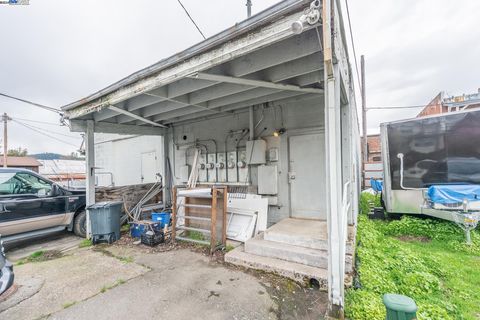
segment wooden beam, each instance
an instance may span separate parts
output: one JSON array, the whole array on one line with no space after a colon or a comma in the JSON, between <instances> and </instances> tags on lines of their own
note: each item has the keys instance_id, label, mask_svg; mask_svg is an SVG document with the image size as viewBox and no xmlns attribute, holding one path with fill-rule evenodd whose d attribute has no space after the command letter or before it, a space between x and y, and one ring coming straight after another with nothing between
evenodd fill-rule
<instances>
[{"instance_id":1,"label":"wooden beam","mask_svg":"<svg viewBox=\"0 0 480 320\"><path fill-rule=\"evenodd\" d=\"M290 91L294 91L308 93L322 94L324 90L315 88L302 88L298 86L287 84L275 83L266 81L241 78L232 77L228 76L213 74L203 73L199 72L189 77L191 78L222 82L235 84L244 85L255 87L267 88L279 90Z\"/></svg>"},{"instance_id":2,"label":"wooden beam","mask_svg":"<svg viewBox=\"0 0 480 320\"><path fill-rule=\"evenodd\" d=\"M134 119L139 120L148 124L150 124L154 126L162 127L166 128L166 126L147 119L142 117L138 115L123 109L110 105L108 108L113 111L126 115Z\"/></svg>"}]
</instances>

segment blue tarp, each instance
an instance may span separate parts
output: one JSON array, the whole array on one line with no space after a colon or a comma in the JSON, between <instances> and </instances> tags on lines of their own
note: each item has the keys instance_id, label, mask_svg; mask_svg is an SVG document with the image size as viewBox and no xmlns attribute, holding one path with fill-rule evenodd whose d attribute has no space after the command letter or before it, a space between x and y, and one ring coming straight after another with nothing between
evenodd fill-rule
<instances>
[{"instance_id":1,"label":"blue tarp","mask_svg":"<svg viewBox=\"0 0 480 320\"><path fill-rule=\"evenodd\" d=\"M469 202L480 201L480 185L466 184L468 185L434 185L428 188L428 195L431 201L435 203L445 204L449 204L462 203L466 198Z\"/></svg>"},{"instance_id":2,"label":"blue tarp","mask_svg":"<svg viewBox=\"0 0 480 320\"><path fill-rule=\"evenodd\" d=\"M377 192L381 192L383 188L383 182L380 180L376 180L372 178L370 181L371 186L373 190Z\"/></svg>"}]
</instances>

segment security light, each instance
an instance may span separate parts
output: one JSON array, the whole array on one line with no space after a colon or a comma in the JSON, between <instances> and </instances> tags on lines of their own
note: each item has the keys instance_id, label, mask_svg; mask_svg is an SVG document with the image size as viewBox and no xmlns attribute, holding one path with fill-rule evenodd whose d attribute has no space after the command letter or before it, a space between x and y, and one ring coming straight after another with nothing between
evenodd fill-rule
<instances>
[{"instance_id":1,"label":"security light","mask_svg":"<svg viewBox=\"0 0 480 320\"><path fill-rule=\"evenodd\" d=\"M297 21L293 22L291 26L293 33L297 34L301 34L306 26L309 25L313 25L317 23L320 19L320 10L319 10L321 3L319 0L316 0L311 3L309 8L305 9L305 10L302 16Z\"/></svg>"}]
</instances>

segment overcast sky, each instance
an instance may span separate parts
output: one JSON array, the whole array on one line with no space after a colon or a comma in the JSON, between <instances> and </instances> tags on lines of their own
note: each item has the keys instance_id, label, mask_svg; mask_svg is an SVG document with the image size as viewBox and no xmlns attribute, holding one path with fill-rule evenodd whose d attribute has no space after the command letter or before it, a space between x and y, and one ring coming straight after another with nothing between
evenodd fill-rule
<instances>
[{"instance_id":1,"label":"overcast sky","mask_svg":"<svg viewBox=\"0 0 480 320\"><path fill-rule=\"evenodd\" d=\"M114 82L127 75L203 40L175 0L138 0L134 1L114 0L30 0L30 6L16 6L0 5L0 27L2 31L0 41L0 91L51 106L58 107L83 97ZM429 0L349 0L357 58L362 54L366 56L367 92L367 106L399 106L425 104L440 91L455 94L476 92L480 84L480 29L478 19L480 0L449 1ZM58 116L53 113L0 97L0 111L19 121L46 131L63 142L44 136L15 122L9 122L9 148L26 147L30 153L53 152L67 154L77 149L81 142L80 135L69 133L67 128L58 126ZM182 0L207 37L243 20L246 15L245 0ZM369 133L377 132L380 122L415 116L419 110L372 111L368 113ZM273 0L253 0L253 13L258 12L277 2ZM32 122L27 120L47 122L52 124ZM68 136L57 135L51 132L57 132Z\"/></svg>"}]
</instances>

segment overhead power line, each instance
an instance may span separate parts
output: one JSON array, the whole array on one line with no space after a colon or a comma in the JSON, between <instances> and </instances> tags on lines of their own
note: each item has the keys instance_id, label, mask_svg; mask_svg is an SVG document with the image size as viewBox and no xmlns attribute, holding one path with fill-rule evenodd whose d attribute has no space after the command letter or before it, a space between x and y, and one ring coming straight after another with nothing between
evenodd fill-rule
<instances>
[{"instance_id":1,"label":"overhead power line","mask_svg":"<svg viewBox=\"0 0 480 320\"><path fill-rule=\"evenodd\" d=\"M177 1L183 9L188 17L195 26L198 31L202 36L205 40L206 39L205 35L203 33L188 11L185 7L180 0L177 0Z\"/></svg>"},{"instance_id":2,"label":"overhead power line","mask_svg":"<svg viewBox=\"0 0 480 320\"><path fill-rule=\"evenodd\" d=\"M424 105L411 105L409 106L380 106L368 107L367 110L382 110L399 109L408 109L419 108L423 108L426 106Z\"/></svg>"},{"instance_id":3,"label":"overhead power line","mask_svg":"<svg viewBox=\"0 0 480 320\"><path fill-rule=\"evenodd\" d=\"M58 132L35 126L33 125L23 123L26 125L36 129L42 131L49 133L58 135L73 139L83 139L79 136L73 136ZM17 120L20 120L19 118L11 118L12 120L16 120L18 121L16 122L21 122Z\"/></svg>"},{"instance_id":4,"label":"overhead power line","mask_svg":"<svg viewBox=\"0 0 480 320\"><path fill-rule=\"evenodd\" d=\"M22 118L14 117L14 119L23 121L28 122L43 124L47 125L56 126L62 126L63 128L64 124L63 126L59 121L58 123L50 122L35 120L28 119Z\"/></svg>"},{"instance_id":5,"label":"overhead power line","mask_svg":"<svg viewBox=\"0 0 480 320\"><path fill-rule=\"evenodd\" d=\"M1 96L15 100L29 104L46 110L60 114L62 114L62 111L59 109L47 106L37 103L24 99L12 96L4 93L0 93L0 97Z\"/></svg>"},{"instance_id":6,"label":"overhead power line","mask_svg":"<svg viewBox=\"0 0 480 320\"><path fill-rule=\"evenodd\" d=\"M29 129L43 135L55 140L71 146L78 147L77 145L67 141L65 141L39 130L32 127L31 126L24 123L20 122L16 120L12 120L12 121Z\"/></svg>"},{"instance_id":7,"label":"overhead power line","mask_svg":"<svg viewBox=\"0 0 480 320\"><path fill-rule=\"evenodd\" d=\"M355 67L360 90L362 90L362 85L360 79L356 54L355 45L353 35L352 27L349 10L348 1L349 0L345 0L347 14L349 26L350 36L351 40L355 63Z\"/></svg>"}]
</instances>

